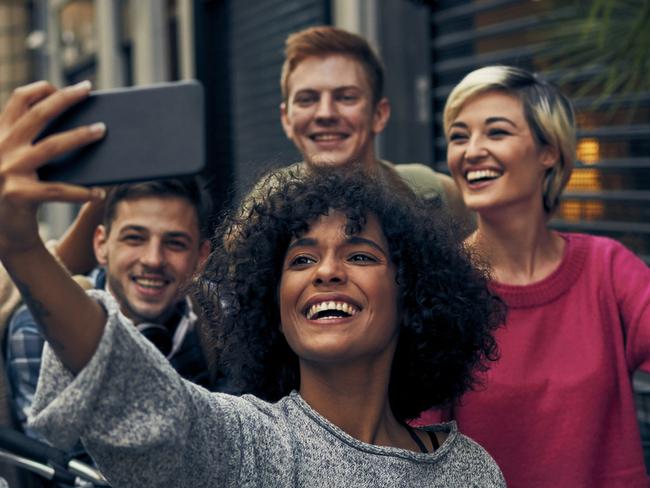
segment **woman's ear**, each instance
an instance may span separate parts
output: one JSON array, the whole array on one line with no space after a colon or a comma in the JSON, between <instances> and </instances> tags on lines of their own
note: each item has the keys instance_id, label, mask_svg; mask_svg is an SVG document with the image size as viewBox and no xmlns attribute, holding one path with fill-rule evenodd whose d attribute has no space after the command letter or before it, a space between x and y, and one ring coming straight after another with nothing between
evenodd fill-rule
<instances>
[{"instance_id":1,"label":"woman's ear","mask_svg":"<svg viewBox=\"0 0 650 488\"><path fill-rule=\"evenodd\" d=\"M560 158L560 153L558 148L547 144L542 147L540 151L540 162L545 169L550 169L556 166Z\"/></svg>"}]
</instances>

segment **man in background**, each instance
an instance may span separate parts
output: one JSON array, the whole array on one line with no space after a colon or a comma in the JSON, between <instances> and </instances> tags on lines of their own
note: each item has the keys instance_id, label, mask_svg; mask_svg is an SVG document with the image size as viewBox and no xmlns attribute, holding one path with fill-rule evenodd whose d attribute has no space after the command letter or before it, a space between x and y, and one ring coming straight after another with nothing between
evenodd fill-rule
<instances>
[{"instance_id":1,"label":"man in background","mask_svg":"<svg viewBox=\"0 0 650 488\"><path fill-rule=\"evenodd\" d=\"M366 40L359 36L331 26L316 26L290 35L285 42L285 57L281 77L282 102L280 108L282 126L286 135L302 154L304 161L291 168L301 168L324 165L343 166L358 165L390 182L397 184L405 184L421 198L436 202L448 209L455 220L466 226L471 225L471 218L453 181L448 175L437 172L423 164L395 164L376 158L375 139L385 128L390 117L390 102L383 94L384 70L381 62Z\"/></svg>"},{"instance_id":2,"label":"man in background","mask_svg":"<svg viewBox=\"0 0 650 488\"><path fill-rule=\"evenodd\" d=\"M201 223L205 221L205 204L196 180L178 180L157 181L114 187L107 197L103 224L97 227L93 241L94 254L100 266L87 278L78 280L86 288L105 289L115 297L123 314L131 319L139 330L155 344L182 376L191 381L207 386L209 377L196 325L197 317L185 292L185 287L209 253L210 245L203 232ZM26 425L40 370L44 340L39 331L36 321L24 305L14 315L10 321L6 343L6 362L12 394L12 406L18 420L28 435L34 435Z\"/></svg>"}]
</instances>

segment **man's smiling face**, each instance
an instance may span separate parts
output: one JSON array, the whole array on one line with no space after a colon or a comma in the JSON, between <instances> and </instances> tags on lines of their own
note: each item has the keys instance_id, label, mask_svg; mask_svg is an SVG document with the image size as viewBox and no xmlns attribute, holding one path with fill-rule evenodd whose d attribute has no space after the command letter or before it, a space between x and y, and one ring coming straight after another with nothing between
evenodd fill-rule
<instances>
[{"instance_id":1,"label":"man's smiling face","mask_svg":"<svg viewBox=\"0 0 650 488\"><path fill-rule=\"evenodd\" d=\"M178 197L147 197L124 200L117 204L115 216L108 231L102 225L97 229L95 237L95 252L99 263L106 267L108 288L120 304L123 313L136 322L165 322L181 298L183 287L192 276L199 263L209 253L209 242L201 240L197 212L188 200Z\"/></svg>"},{"instance_id":2,"label":"man's smiling face","mask_svg":"<svg viewBox=\"0 0 650 488\"><path fill-rule=\"evenodd\" d=\"M330 55L322 57L310 56L301 61L288 78L288 98L281 106L281 119L285 133L301 152L307 164L320 165L332 165L361 164L369 168L376 163L374 137L383 130L388 120L390 112L388 101L384 98L375 104L370 84L361 65L352 58L341 55Z\"/></svg>"}]
</instances>

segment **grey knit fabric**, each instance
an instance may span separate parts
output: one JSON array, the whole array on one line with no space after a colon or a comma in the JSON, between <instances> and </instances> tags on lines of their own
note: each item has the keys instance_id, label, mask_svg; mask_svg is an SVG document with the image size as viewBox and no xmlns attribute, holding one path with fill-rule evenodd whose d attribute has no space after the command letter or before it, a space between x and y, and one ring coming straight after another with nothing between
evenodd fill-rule
<instances>
[{"instance_id":1,"label":"grey knit fabric","mask_svg":"<svg viewBox=\"0 0 650 488\"><path fill-rule=\"evenodd\" d=\"M458 432L454 423L435 425L427 429L449 432L449 437L432 455L366 444L351 437L318 414L295 392L272 405L249 395L238 397L209 392L180 378L165 359L118 311L115 303L108 294L91 292L109 312L109 319L102 339L92 359L80 374L73 378L47 347L34 406L32 425L59 447L68 449L80 438L114 487L358 487L502 487L506 484L497 465L481 447Z\"/></svg>"}]
</instances>

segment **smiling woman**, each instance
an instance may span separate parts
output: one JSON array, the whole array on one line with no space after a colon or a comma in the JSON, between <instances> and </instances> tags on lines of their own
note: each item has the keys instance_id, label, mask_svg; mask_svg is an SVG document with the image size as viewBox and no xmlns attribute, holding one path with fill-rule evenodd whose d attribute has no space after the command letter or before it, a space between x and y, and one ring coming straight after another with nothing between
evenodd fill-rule
<instances>
[{"instance_id":1,"label":"smiling woman","mask_svg":"<svg viewBox=\"0 0 650 488\"><path fill-rule=\"evenodd\" d=\"M398 288L395 278L395 267L389 258L388 247L376 217L371 213L364 228L355 236L346 235L346 216L340 212L332 212L314 222L303 237L292 241L285 257L280 287L280 310L283 335L299 359L302 384L310 384L307 375L317 375L323 370L317 365L321 362L343 363L358 362L360 357L366 359L368 371L389 371L398 337Z\"/></svg>"},{"instance_id":2,"label":"smiling woman","mask_svg":"<svg viewBox=\"0 0 650 488\"><path fill-rule=\"evenodd\" d=\"M276 173L273 189L258 197L248 212L225 223L226 229L238 229L242 237L216 249L206 265L205 276L210 278L209 294L201 296L202 305L213 327L228 380L235 389L274 401L303 386L302 358L293 350L292 340L340 340L339 348L353 347L355 336L360 343L372 342L377 327L396 331L384 334L397 336L394 358L376 371L388 376L391 408L400 422L413 418L430 406L444 406L476 383L475 370L483 368L496 352L491 332L504 316L497 300L488 292L485 276L474 268L454 235L443 213L403 192L396 192L359 173L324 168L306 175L300 172L299 176ZM322 302L346 303L354 315L330 327L326 320L310 320L306 314L321 307ZM226 309L217 297L231 297ZM352 360L369 355L358 352L347 359ZM346 326L354 321L356 328Z\"/></svg>"},{"instance_id":3,"label":"smiling woman","mask_svg":"<svg viewBox=\"0 0 650 488\"><path fill-rule=\"evenodd\" d=\"M492 331L503 319L503 304L489 292L486 276L475 268L444 220L446 214L422 203L409 193L384 186L365 174L325 168L297 176L285 173L275 175L277 184L250 204L244 216L239 210L223 221L214 239L215 248L197 285L197 297L213 332L219 361L228 380L243 396L212 393L179 379L105 297L97 297L109 314L102 338L90 361L73 377L49 351L34 408L34 424L60 445L75 441L80 436L108 479L116 486L305 486L352 487L383 486L505 486L497 465L480 446L460 433L453 422L414 429L405 422L429 407L446 405L478 383L476 375L497 355Z\"/></svg>"},{"instance_id":4,"label":"smiling woman","mask_svg":"<svg viewBox=\"0 0 650 488\"><path fill-rule=\"evenodd\" d=\"M587 486L596 488L613 486L648 487L648 477L644 467L630 376L637 370L650 371L650 268L620 243L603 237L553 231L547 223L559 205L561 192L569 179L575 158L576 127L572 104L553 84L521 68L505 66L488 66L469 73L450 93L444 113L449 168L468 208L478 212L478 228L465 243L490 264L493 280L489 287L509 305L506 325L495 333L503 358L488 372L484 390L467 393L452 410L461 429L477 440L496 458L510 487ZM509 422L493 422L500 417Z\"/></svg>"}]
</instances>

